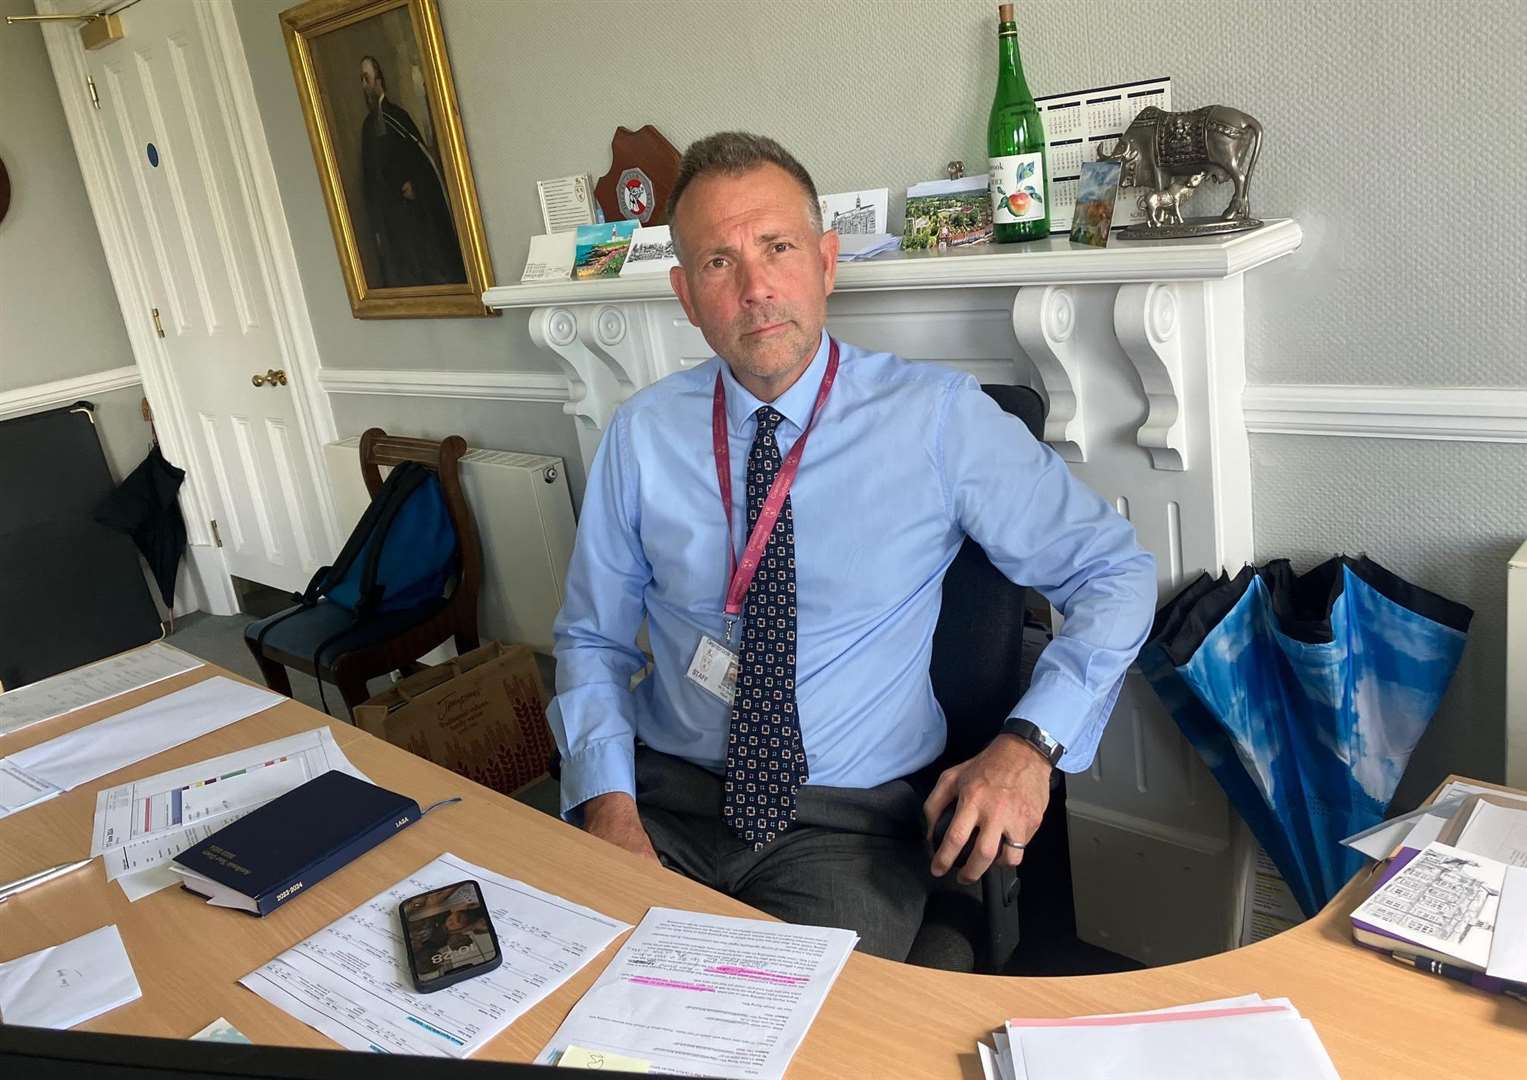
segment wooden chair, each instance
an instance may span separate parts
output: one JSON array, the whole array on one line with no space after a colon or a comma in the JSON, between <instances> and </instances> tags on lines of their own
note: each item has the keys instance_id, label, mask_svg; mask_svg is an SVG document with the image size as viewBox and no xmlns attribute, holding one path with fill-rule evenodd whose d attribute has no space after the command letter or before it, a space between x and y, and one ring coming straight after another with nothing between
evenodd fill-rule
<instances>
[{"instance_id":1,"label":"wooden chair","mask_svg":"<svg viewBox=\"0 0 1527 1080\"><path fill-rule=\"evenodd\" d=\"M336 685L349 711L369 698L368 680L398 669L410 670L423 655L452 637L460 654L479 646L477 614L482 572L481 542L460 483L459 462L467 451L464 439L456 434L439 442L387 435L381 428L371 428L362 435L359 450L361 469L369 493L374 499L383 484L380 469L413 460L437 471L457 538L459 561L457 580L449 595L409 610L378 615L343 633L353 616L347 610L325 600L308 609L292 608L252 623L245 630L245 639L269 688L290 698L289 667Z\"/></svg>"}]
</instances>

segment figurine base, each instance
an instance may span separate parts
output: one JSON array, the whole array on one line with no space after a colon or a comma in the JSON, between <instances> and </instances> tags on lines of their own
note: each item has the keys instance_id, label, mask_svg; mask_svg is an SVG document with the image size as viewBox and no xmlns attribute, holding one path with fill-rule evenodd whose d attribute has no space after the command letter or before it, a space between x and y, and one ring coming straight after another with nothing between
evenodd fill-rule
<instances>
[{"instance_id":1,"label":"figurine base","mask_svg":"<svg viewBox=\"0 0 1527 1080\"><path fill-rule=\"evenodd\" d=\"M1152 226L1145 224L1132 225L1114 230L1109 236L1125 240L1162 240L1226 234L1252 230L1261 227L1263 223L1260 219L1250 218L1236 219L1227 221L1219 218L1190 218L1183 223Z\"/></svg>"}]
</instances>

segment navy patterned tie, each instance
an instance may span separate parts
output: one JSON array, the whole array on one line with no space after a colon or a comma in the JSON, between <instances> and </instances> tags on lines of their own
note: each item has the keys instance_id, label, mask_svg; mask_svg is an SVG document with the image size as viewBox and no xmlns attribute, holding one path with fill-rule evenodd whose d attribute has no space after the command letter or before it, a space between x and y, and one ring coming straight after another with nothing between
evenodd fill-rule
<instances>
[{"instance_id":1,"label":"navy patterned tie","mask_svg":"<svg viewBox=\"0 0 1527 1080\"><path fill-rule=\"evenodd\" d=\"M796 586L793 511L787 497L745 598L738 669L728 740L723 817L735 834L757 851L787 829L796 817L796 792L809 776L796 713ZM782 460L774 433L783 416L765 405L756 412L757 430L747 466L748 527L750 535Z\"/></svg>"}]
</instances>

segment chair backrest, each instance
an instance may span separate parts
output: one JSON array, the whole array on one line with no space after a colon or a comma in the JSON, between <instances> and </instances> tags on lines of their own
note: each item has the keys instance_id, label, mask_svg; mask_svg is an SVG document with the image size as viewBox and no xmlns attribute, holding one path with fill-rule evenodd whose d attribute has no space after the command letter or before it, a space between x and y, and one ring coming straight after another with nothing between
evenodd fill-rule
<instances>
[{"instance_id":1,"label":"chair backrest","mask_svg":"<svg viewBox=\"0 0 1527 1080\"><path fill-rule=\"evenodd\" d=\"M417 462L436 471L459 542L461 558L460 577L451 600L467 604L475 611L482 575L482 550L480 538L460 481L459 462L468 450L465 440L457 434L438 441L388 435L382 428L370 428L362 434L359 446L360 467L370 496L374 498L382 486L381 467L395 466L407 461Z\"/></svg>"},{"instance_id":2,"label":"chair backrest","mask_svg":"<svg viewBox=\"0 0 1527 1080\"><path fill-rule=\"evenodd\" d=\"M1024 690L1021 669L1026 588L1010 581L988 558L976 542L968 537L944 578L942 604L933 640L930 675L935 695L946 715L948 738L943 761L947 764L965 760L986 747ZM1027 386L990 385L982 387L1004 410L1022 420L1036 439L1042 437L1045 412L1044 399Z\"/></svg>"}]
</instances>

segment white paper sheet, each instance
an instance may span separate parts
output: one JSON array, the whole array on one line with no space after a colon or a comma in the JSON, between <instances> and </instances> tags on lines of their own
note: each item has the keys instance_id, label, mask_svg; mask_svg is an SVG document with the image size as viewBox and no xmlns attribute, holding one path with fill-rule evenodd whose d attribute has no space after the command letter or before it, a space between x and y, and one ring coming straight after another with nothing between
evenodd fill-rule
<instances>
[{"instance_id":1,"label":"white paper sheet","mask_svg":"<svg viewBox=\"0 0 1527 1080\"><path fill-rule=\"evenodd\" d=\"M66 1029L141 997L141 991L116 924L108 925L72 940L0 964L0 1018L5 1024Z\"/></svg>"},{"instance_id":2,"label":"white paper sheet","mask_svg":"<svg viewBox=\"0 0 1527 1080\"><path fill-rule=\"evenodd\" d=\"M1486 974L1527 985L1527 867L1512 865L1506 868Z\"/></svg>"},{"instance_id":3,"label":"white paper sheet","mask_svg":"<svg viewBox=\"0 0 1527 1080\"><path fill-rule=\"evenodd\" d=\"M1031 1080L1104 1080L1127 1075L1132 1080L1219 1080L1230 1075L1240 1080L1337 1080L1337 1074L1312 1026L1284 1001L1221 1009L1181 1009L1155 1013L1056 1020L1021 1020L1008 1023L1014 1060L1023 1062L1018 1074Z\"/></svg>"},{"instance_id":4,"label":"white paper sheet","mask_svg":"<svg viewBox=\"0 0 1527 1080\"><path fill-rule=\"evenodd\" d=\"M1071 1019L1084 1020L1118 1020L1124 1017L1166 1016L1170 1014L1241 1008L1268 1004L1259 994L1253 993L1230 998L1218 999L1126 1014L1097 1014ZM1025 1062L1014 1056L1008 1027L993 1032L993 1041L997 1049L992 1058L998 1071L998 1080L1029 1080ZM1288 999L1279 999L1275 1004L1286 1005ZM1009 1023L1022 1024L1021 1019Z\"/></svg>"},{"instance_id":5,"label":"white paper sheet","mask_svg":"<svg viewBox=\"0 0 1527 1080\"><path fill-rule=\"evenodd\" d=\"M65 791L286 701L281 695L218 676L0 759L0 816L23 807L7 801L23 788L26 777Z\"/></svg>"},{"instance_id":6,"label":"white paper sheet","mask_svg":"<svg viewBox=\"0 0 1527 1080\"><path fill-rule=\"evenodd\" d=\"M1491 936L1506 869L1505 864L1434 841L1421 851L1355 910L1351 917L1482 971L1489 958Z\"/></svg>"},{"instance_id":7,"label":"white paper sheet","mask_svg":"<svg viewBox=\"0 0 1527 1080\"><path fill-rule=\"evenodd\" d=\"M818 198L824 230L835 230L843 237L856 234L881 234L887 232L889 189L882 188L823 195Z\"/></svg>"},{"instance_id":8,"label":"white paper sheet","mask_svg":"<svg viewBox=\"0 0 1527 1080\"><path fill-rule=\"evenodd\" d=\"M521 279L522 283L569 280L575 263L576 253L576 230L538 235L531 238L527 260Z\"/></svg>"},{"instance_id":9,"label":"white paper sheet","mask_svg":"<svg viewBox=\"0 0 1527 1080\"><path fill-rule=\"evenodd\" d=\"M1401 843L1419 849L1434 840L1447 820L1466 796L1460 794L1394 817L1344 838L1341 843L1375 860L1386 860Z\"/></svg>"},{"instance_id":10,"label":"white paper sheet","mask_svg":"<svg viewBox=\"0 0 1527 1080\"><path fill-rule=\"evenodd\" d=\"M109 699L201 666L203 661L167 644L160 642L71 670L0 694L0 736Z\"/></svg>"},{"instance_id":11,"label":"white paper sheet","mask_svg":"<svg viewBox=\"0 0 1527 1080\"><path fill-rule=\"evenodd\" d=\"M168 862L147 869L119 876L115 879L129 902L135 902L147 896L172 886L180 884L182 879L171 870Z\"/></svg>"},{"instance_id":12,"label":"white paper sheet","mask_svg":"<svg viewBox=\"0 0 1527 1080\"><path fill-rule=\"evenodd\" d=\"M1461 850L1480 855L1517 867L1527 867L1527 803L1520 810L1482 801L1475 804L1469 818L1454 845Z\"/></svg>"},{"instance_id":13,"label":"white paper sheet","mask_svg":"<svg viewBox=\"0 0 1527 1080\"><path fill-rule=\"evenodd\" d=\"M17 766L8 759L0 759L0 818L60 795L63 789Z\"/></svg>"},{"instance_id":14,"label":"white paper sheet","mask_svg":"<svg viewBox=\"0 0 1527 1080\"><path fill-rule=\"evenodd\" d=\"M536 181L545 230L549 234L574 231L579 224L591 224L595 222L593 188L587 175L575 175L555 179Z\"/></svg>"},{"instance_id":15,"label":"white paper sheet","mask_svg":"<svg viewBox=\"0 0 1527 1080\"><path fill-rule=\"evenodd\" d=\"M113 787L98 793L91 840L91 855L103 855L107 880L119 880L165 864L176 855L268 801L331 769L367 780L342 754L329 728L319 728ZM146 895L175 881L156 874L122 886L129 895Z\"/></svg>"},{"instance_id":16,"label":"white paper sheet","mask_svg":"<svg viewBox=\"0 0 1527 1080\"><path fill-rule=\"evenodd\" d=\"M654 1073L685 1073L734 1078L781 1078L858 938L853 931L652 908L592 987L575 1006L536 1061L550 1065L570 1044L631 1056L650 1062Z\"/></svg>"},{"instance_id":17,"label":"white paper sheet","mask_svg":"<svg viewBox=\"0 0 1527 1080\"><path fill-rule=\"evenodd\" d=\"M245 987L349 1049L463 1058L471 1055L578 971L629 925L446 853L240 980ZM479 882L505 959L496 970L427 995L413 992L397 907L407 897L467 879Z\"/></svg>"}]
</instances>

